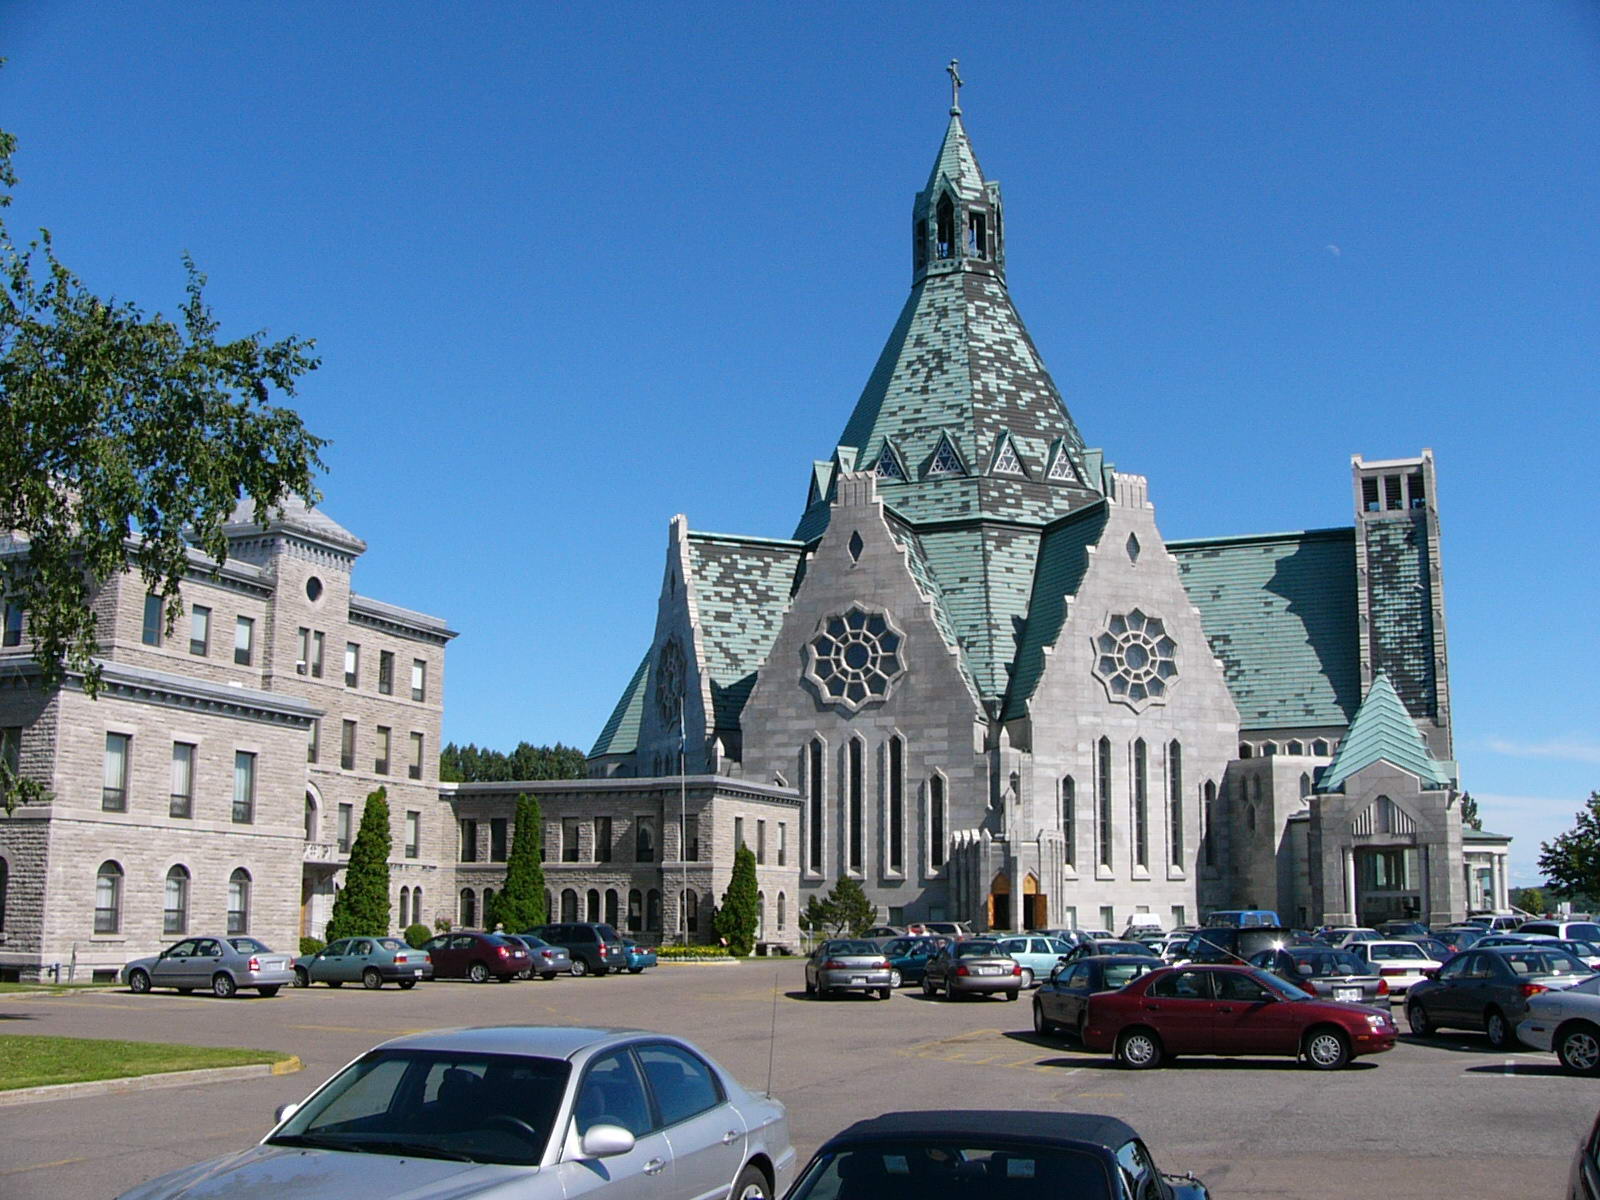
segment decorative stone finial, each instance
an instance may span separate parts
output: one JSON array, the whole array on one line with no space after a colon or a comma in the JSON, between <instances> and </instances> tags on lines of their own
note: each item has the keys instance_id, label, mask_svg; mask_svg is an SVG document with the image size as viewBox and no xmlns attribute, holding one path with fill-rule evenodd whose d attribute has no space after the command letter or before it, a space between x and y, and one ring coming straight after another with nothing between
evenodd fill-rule
<instances>
[{"instance_id":1,"label":"decorative stone finial","mask_svg":"<svg viewBox=\"0 0 1600 1200\"><path fill-rule=\"evenodd\" d=\"M952 90L952 101L950 111L951 116L961 115L961 110L959 103L959 91L964 82L959 73L959 63L958 59L952 59L946 69L951 78Z\"/></svg>"}]
</instances>

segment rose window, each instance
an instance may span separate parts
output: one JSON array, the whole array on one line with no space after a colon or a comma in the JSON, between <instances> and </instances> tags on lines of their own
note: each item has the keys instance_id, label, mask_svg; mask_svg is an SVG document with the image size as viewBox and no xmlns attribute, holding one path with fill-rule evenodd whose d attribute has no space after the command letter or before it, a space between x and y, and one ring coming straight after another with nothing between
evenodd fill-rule
<instances>
[{"instance_id":1,"label":"rose window","mask_svg":"<svg viewBox=\"0 0 1600 1200\"><path fill-rule=\"evenodd\" d=\"M892 625L887 614L866 611L852 606L845 614L828 617L808 644L807 676L815 683L824 698L852 709L884 699L904 668L901 653L903 634Z\"/></svg>"},{"instance_id":2,"label":"rose window","mask_svg":"<svg viewBox=\"0 0 1600 1200\"><path fill-rule=\"evenodd\" d=\"M1129 613L1111 615L1104 630L1093 639L1096 658L1094 673L1103 683L1112 699L1126 703L1137 710L1151 703L1163 703L1177 679L1176 645L1161 620L1135 609Z\"/></svg>"}]
</instances>

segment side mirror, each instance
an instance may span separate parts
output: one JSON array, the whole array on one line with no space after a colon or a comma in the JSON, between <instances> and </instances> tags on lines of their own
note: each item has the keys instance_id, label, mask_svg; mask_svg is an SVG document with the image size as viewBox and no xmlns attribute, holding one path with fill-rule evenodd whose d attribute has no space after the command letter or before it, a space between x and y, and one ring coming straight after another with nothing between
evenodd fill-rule
<instances>
[{"instance_id":1,"label":"side mirror","mask_svg":"<svg viewBox=\"0 0 1600 1200\"><path fill-rule=\"evenodd\" d=\"M1424 970L1423 974L1427 979L1436 980L1439 978L1439 968L1429 968Z\"/></svg>"},{"instance_id":2,"label":"side mirror","mask_svg":"<svg viewBox=\"0 0 1600 1200\"><path fill-rule=\"evenodd\" d=\"M275 1125L281 1124L296 1113L301 1106L299 1102L290 1102L278 1106L274 1114Z\"/></svg>"},{"instance_id":3,"label":"side mirror","mask_svg":"<svg viewBox=\"0 0 1600 1200\"><path fill-rule=\"evenodd\" d=\"M635 1138L629 1131L617 1125L598 1124L591 1127L582 1137L580 1147L582 1155L587 1158L600 1158L629 1153L635 1147Z\"/></svg>"}]
</instances>

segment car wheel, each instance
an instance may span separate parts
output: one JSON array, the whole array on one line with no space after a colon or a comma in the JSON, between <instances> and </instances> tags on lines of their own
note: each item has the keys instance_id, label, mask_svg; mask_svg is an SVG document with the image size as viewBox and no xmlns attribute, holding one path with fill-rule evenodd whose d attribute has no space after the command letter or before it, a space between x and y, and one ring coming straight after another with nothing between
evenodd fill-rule
<instances>
[{"instance_id":1,"label":"car wheel","mask_svg":"<svg viewBox=\"0 0 1600 1200\"><path fill-rule=\"evenodd\" d=\"M1491 1047L1497 1050L1506 1050L1515 1046L1516 1040L1509 1023L1503 1013L1497 1008L1491 1008L1486 1011L1484 1019L1484 1028Z\"/></svg>"},{"instance_id":2,"label":"car wheel","mask_svg":"<svg viewBox=\"0 0 1600 1200\"><path fill-rule=\"evenodd\" d=\"M628 967L629 973L636 975L642 973L644 967Z\"/></svg>"},{"instance_id":3,"label":"car wheel","mask_svg":"<svg viewBox=\"0 0 1600 1200\"><path fill-rule=\"evenodd\" d=\"M128 983L130 991L136 994L147 994L151 989L151 981L148 973L142 970L135 970L129 974Z\"/></svg>"},{"instance_id":4,"label":"car wheel","mask_svg":"<svg viewBox=\"0 0 1600 1200\"><path fill-rule=\"evenodd\" d=\"M571 961L570 969L570 974L575 977L583 977L589 973L588 964L582 958L574 957Z\"/></svg>"},{"instance_id":5,"label":"car wheel","mask_svg":"<svg viewBox=\"0 0 1600 1200\"><path fill-rule=\"evenodd\" d=\"M877 996L883 1000L887 1000L891 998L892 994L892 988L886 987L878 989Z\"/></svg>"},{"instance_id":6,"label":"car wheel","mask_svg":"<svg viewBox=\"0 0 1600 1200\"><path fill-rule=\"evenodd\" d=\"M191 987L180 987L176 989L179 994L184 995L190 995L195 990Z\"/></svg>"},{"instance_id":7,"label":"car wheel","mask_svg":"<svg viewBox=\"0 0 1600 1200\"><path fill-rule=\"evenodd\" d=\"M1419 1036L1430 1036L1436 1031L1436 1027L1428 1017L1424 1009L1419 1001L1413 1000L1406 1005L1406 1013L1408 1024L1412 1033Z\"/></svg>"},{"instance_id":8,"label":"car wheel","mask_svg":"<svg viewBox=\"0 0 1600 1200\"><path fill-rule=\"evenodd\" d=\"M337 989L342 987L343 981L330 980L326 982L331 989Z\"/></svg>"},{"instance_id":9,"label":"car wheel","mask_svg":"<svg viewBox=\"0 0 1600 1200\"><path fill-rule=\"evenodd\" d=\"M487 966L482 962L474 962L469 966L468 977L472 982L481 984L487 982L490 976Z\"/></svg>"},{"instance_id":10,"label":"car wheel","mask_svg":"<svg viewBox=\"0 0 1600 1200\"><path fill-rule=\"evenodd\" d=\"M1034 982L1034 972L1030 969L1024 968L1021 973L1021 985L1022 989L1027 989L1032 987Z\"/></svg>"},{"instance_id":11,"label":"car wheel","mask_svg":"<svg viewBox=\"0 0 1600 1200\"><path fill-rule=\"evenodd\" d=\"M215 995L220 998L229 998L235 995L237 988L236 984L232 977L225 973L219 972L214 977L212 983L212 989Z\"/></svg>"},{"instance_id":12,"label":"car wheel","mask_svg":"<svg viewBox=\"0 0 1600 1200\"><path fill-rule=\"evenodd\" d=\"M1588 1024L1577 1024L1561 1031L1555 1043L1557 1057L1564 1069L1574 1073L1589 1075L1600 1074L1600 1029Z\"/></svg>"},{"instance_id":13,"label":"car wheel","mask_svg":"<svg viewBox=\"0 0 1600 1200\"><path fill-rule=\"evenodd\" d=\"M378 990L383 986L383 980L381 974L376 968L368 967L362 972L362 985L369 990Z\"/></svg>"},{"instance_id":14,"label":"car wheel","mask_svg":"<svg viewBox=\"0 0 1600 1200\"><path fill-rule=\"evenodd\" d=\"M744 1168L730 1193L730 1200L770 1200L772 1189L764 1172L753 1163Z\"/></svg>"},{"instance_id":15,"label":"car wheel","mask_svg":"<svg viewBox=\"0 0 1600 1200\"><path fill-rule=\"evenodd\" d=\"M409 990L415 987L417 983L417 979L406 979L397 981L399 987L403 990Z\"/></svg>"},{"instance_id":16,"label":"car wheel","mask_svg":"<svg viewBox=\"0 0 1600 1200\"><path fill-rule=\"evenodd\" d=\"M1135 1070L1153 1069L1160 1066L1164 1057L1163 1047L1158 1036L1151 1031L1143 1029L1123 1031L1116 1041L1115 1058L1120 1065Z\"/></svg>"},{"instance_id":17,"label":"car wheel","mask_svg":"<svg viewBox=\"0 0 1600 1200\"><path fill-rule=\"evenodd\" d=\"M265 998L270 998L277 995L282 985L266 985L256 989L259 995Z\"/></svg>"},{"instance_id":18,"label":"car wheel","mask_svg":"<svg viewBox=\"0 0 1600 1200\"><path fill-rule=\"evenodd\" d=\"M1005 999L1009 1002L1014 1002L1018 1000L1020 995L1020 989L1006 992L1005 995Z\"/></svg>"},{"instance_id":19,"label":"car wheel","mask_svg":"<svg viewBox=\"0 0 1600 1200\"><path fill-rule=\"evenodd\" d=\"M804 992L808 998L814 998L816 994L816 984L807 976L804 986Z\"/></svg>"},{"instance_id":20,"label":"car wheel","mask_svg":"<svg viewBox=\"0 0 1600 1200\"><path fill-rule=\"evenodd\" d=\"M1308 1033L1302 1048L1305 1060L1311 1067L1321 1070L1333 1070L1342 1068L1350 1062L1350 1052L1348 1042L1342 1034L1332 1028L1318 1028Z\"/></svg>"},{"instance_id":21,"label":"car wheel","mask_svg":"<svg viewBox=\"0 0 1600 1200\"><path fill-rule=\"evenodd\" d=\"M553 971L547 971L545 972L540 972L540 980L547 981L553 980L557 976L557 972Z\"/></svg>"},{"instance_id":22,"label":"car wheel","mask_svg":"<svg viewBox=\"0 0 1600 1200\"><path fill-rule=\"evenodd\" d=\"M519 980L531 980L533 973L531 968L518 971L515 977Z\"/></svg>"},{"instance_id":23,"label":"car wheel","mask_svg":"<svg viewBox=\"0 0 1600 1200\"><path fill-rule=\"evenodd\" d=\"M306 969L301 967L294 968L294 986L297 988L308 988L310 985L309 975Z\"/></svg>"},{"instance_id":24,"label":"car wheel","mask_svg":"<svg viewBox=\"0 0 1600 1200\"><path fill-rule=\"evenodd\" d=\"M1038 1036L1050 1036L1057 1032L1058 1026L1045 1016L1042 1004L1039 1000L1035 999L1032 1006L1034 1030Z\"/></svg>"},{"instance_id":25,"label":"car wheel","mask_svg":"<svg viewBox=\"0 0 1600 1200\"><path fill-rule=\"evenodd\" d=\"M901 972L897 969L892 969L890 975L890 985L891 989L899 989L902 985L903 980Z\"/></svg>"}]
</instances>

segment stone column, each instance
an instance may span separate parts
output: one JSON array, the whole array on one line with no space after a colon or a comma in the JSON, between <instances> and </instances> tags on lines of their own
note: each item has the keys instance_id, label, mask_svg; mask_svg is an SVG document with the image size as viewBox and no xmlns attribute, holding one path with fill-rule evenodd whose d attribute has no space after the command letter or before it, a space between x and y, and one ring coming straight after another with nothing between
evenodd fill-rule
<instances>
[{"instance_id":1,"label":"stone column","mask_svg":"<svg viewBox=\"0 0 1600 1200\"><path fill-rule=\"evenodd\" d=\"M1353 847L1347 847L1342 850L1343 855L1345 899L1348 915L1348 920L1351 925L1358 924L1357 879Z\"/></svg>"}]
</instances>

